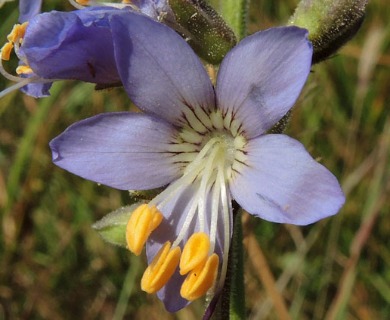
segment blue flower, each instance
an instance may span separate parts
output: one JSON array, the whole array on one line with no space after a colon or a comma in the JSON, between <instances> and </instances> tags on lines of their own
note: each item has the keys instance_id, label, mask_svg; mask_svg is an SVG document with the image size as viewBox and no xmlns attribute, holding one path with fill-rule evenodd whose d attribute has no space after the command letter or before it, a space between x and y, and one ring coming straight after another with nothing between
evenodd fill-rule
<instances>
[{"instance_id":1,"label":"blue flower","mask_svg":"<svg viewBox=\"0 0 390 320\"><path fill-rule=\"evenodd\" d=\"M219 290L224 283L232 230L232 200L252 215L273 222L305 225L337 213L344 202L344 195L335 177L324 167L312 158L299 142L284 134L266 134L292 107L299 95L309 73L311 65L312 47L307 38L307 31L296 27L275 28L253 34L243 40L227 54L220 67L215 88L198 58L184 40L172 30L142 15L131 13L131 19L121 15L114 15L110 22L116 61L121 80L130 98L144 113L125 112L101 114L74 124L50 143L55 164L84 178L122 190L145 190L166 186L164 190L147 204L140 205L131 216L127 229L128 248L139 255L146 241L146 251L149 263L141 282L142 289L150 293L156 292L169 312L177 311L209 290Z\"/></svg>"},{"instance_id":2,"label":"blue flower","mask_svg":"<svg viewBox=\"0 0 390 320\"><path fill-rule=\"evenodd\" d=\"M17 81L16 87L23 86L26 93L35 97L47 96L52 82L61 79L73 79L95 83L101 86L114 85L120 83L120 78L116 67L111 30L109 26L109 18L114 15L128 15L131 10L125 9L121 10L111 7L93 7L69 12L60 12L54 11L37 15L30 21L22 25L17 25L10 34L8 43L12 44L20 61L20 65L16 72L26 79L10 76L11 80ZM9 53L4 46L1 53L3 59L8 59Z\"/></svg>"},{"instance_id":3,"label":"blue flower","mask_svg":"<svg viewBox=\"0 0 390 320\"><path fill-rule=\"evenodd\" d=\"M8 74L0 63L0 72L10 80L17 82L14 86L0 93L0 97L15 89L21 88L24 93L34 97L41 97L48 96L53 81L66 79L83 81L97 84L97 88L116 86L121 84L114 55L113 43L109 21L113 15L122 15L130 19L129 12L137 10L156 19L162 14L166 13L169 8L166 1L149 1L137 1L133 4L118 4L110 3L104 6L93 6L84 8L79 5L82 9L69 12L60 12L54 11L47 13L38 14L42 1L21 1L20 6L21 15L19 19L22 25L16 25L8 37L8 43L2 48L0 60L9 60L12 49L14 49L20 61L20 65L16 71L19 77Z\"/></svg>"}]
</instances>

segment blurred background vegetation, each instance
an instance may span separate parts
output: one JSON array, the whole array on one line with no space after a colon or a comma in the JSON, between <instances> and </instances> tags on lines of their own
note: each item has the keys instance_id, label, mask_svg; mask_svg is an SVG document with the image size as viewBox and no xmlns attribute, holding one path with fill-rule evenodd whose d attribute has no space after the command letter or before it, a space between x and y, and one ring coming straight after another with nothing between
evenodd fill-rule
<instances>
[{"instance_id":1,"label":"blurred background vegetation","mask_svg":"<svg viewBox=\"0 0 390 320\"><path fill-rule=\"evenodd\" d=\"M312 155L332 171L340 179L348 201L338 215L306 227L274 224L247 216L243 216L245 231L245 279L248 319L388 319L390 312L390 160L390 6L383 0L372 0L368 6L366 19L357 36L330 59L314 67L287 129L287 133L303 142ZM37 100L15 91L0 100L0 319L200 319L204 306L201 300L174 315L167 313L155 296L144 294L139 287L139 280L146 265L145 258L136 258L125 250L105 244L90 226L95 220L129 202L128 194L89 182L62 170L52 164L48 142L75 121L103 112L130 109L130 102L121 88L96 92L92 84L64 81L54 84L49 98ZM272 1L252 0L250 11L250 32L286 23L298 0ZM4 44L7 35L17 20L17 3L9 2L0 11L0 42ZM44 1L44 11L73 9L66 1ZM11 84L0 78L0 90Z\"/></svg>"}]
</instances>

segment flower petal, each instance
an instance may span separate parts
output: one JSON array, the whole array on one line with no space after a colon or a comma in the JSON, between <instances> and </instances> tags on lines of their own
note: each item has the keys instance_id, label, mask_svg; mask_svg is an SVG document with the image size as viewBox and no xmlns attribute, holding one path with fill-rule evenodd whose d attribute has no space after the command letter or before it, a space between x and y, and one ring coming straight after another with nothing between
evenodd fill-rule
<instances>
[{"instance_id":1,"label":"flower petal","mask_svg":"<svg viewBox=\"0 0 390 320\"><path fill-rule=\"evenodd\" d=\"M183 113L189 109L201 107L205 109L213 108L215 99L212 85L202 64L190 47L178 34L168 27L139 14L133 13L130 19L122 16L113 16L111 21L117 65L124 86L128 94L134 103L143 110L157 115L172 123L181 124L183 120Z\"/></svg>"},{"instance_id":2,"label":"flower petal","mask_svg":"<svg viewBox=\"0 0 390 320\"><path fill-rule=\"evenodd\" d=\"M20 0L19 3L19 14L20 12L19 21L21 23L26 22L36 15L41 11L42 1L43 0L33 0L35 1L27 0Z\"/></svg>"},{"instance_id":3,"label":"flower petal","mask_svg":"<svg viewBox=\"0 0 390 320\"><path fill-rule=\"evenodd\" d=\"M53 161L56 165L84 178L116 188L124 190L135 189L140 190L156 188L167 184L177 176L179 169L172 164L166 151L169 140L176 130L168 124L154 117L136 113L119 112L101 114L76 123L50 142L53 156Z\"/></svg>"},{"instance_id":4,"label":"flower petal","mask_svg":"<svg viewBox=\"0 0 390 320\"><path fill-rule=\"evenodd\" d=\"M167 0L133 0L132 3L133 4L138 7L141 12L147 15L157 21L160 17L164 17L166 20L166 15L169 15L169 18L174 19L174 16L172 11L169 5Z\"/></svg>"},{"instance_id":5,"label":"flower petal","mask_svg":"<svg viewBox=\"0 0 390 320\"><path fill-rule=\"evenodd\" d=\"M54 11L37 15L29 22L20 52L21 59L26 61L31 68L39 77L47 79L74 79L101 84L115 84L121 82L117 71L111 32L108 22L108 17L112 15L126 15L131 11L106 7L102 8L96 7L70 12L58 12Z\"/></svg>"},{"instance_id":6,"label":"flower petal","mask_svg":"<svg viewBox=\"0 0 390 320\"><path fill-rule=\"evenodd\" d=\"M218 74L216 91L218 107L224 110L230 110L241 120L248 138L254 137L267 131L285 115L296 101L310 71L312 54L312 47L307 38L307 30L295 27L279 27L256 33L244 39L226 55L222 63Z\"/></svg>"},{"instance_id":7,"label":"flower petal","mask_svg":"<svg viewBox=\"0 0 390 320\"><path fill-rule=\"evenodd\" d=\"M46 97L50 95L49 91L52 85L51 81L50 83L42 81L43 82L33 82L28 84L20 89L22 92L26 94L35 98L37 98Z\"/></svg>"},{"instance_id":8,"label":"flower petal","mask_svg":"<svg viewBox=\"0 0 390 320\"><path fill-rule=\"evenodd\" d=\"M263 219L274 222L304 225L312 223L328 216L336 214L346 200L337 180L332 173L312 158L307 152L302 144L295 140L284 135L265 135L248 142L246 167L234 178L231 184L232 195L239 204L248 212Z\"/></svg>"}]
</instances>

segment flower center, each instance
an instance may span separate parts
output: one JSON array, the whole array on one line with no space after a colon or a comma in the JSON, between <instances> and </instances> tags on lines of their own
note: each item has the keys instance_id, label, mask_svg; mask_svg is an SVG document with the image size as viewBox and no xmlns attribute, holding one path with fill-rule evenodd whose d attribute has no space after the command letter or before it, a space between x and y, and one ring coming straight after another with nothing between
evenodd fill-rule
<instances>
[{"instance_id":1,"label":"flower center","mask_svg":"<svg viewBox=\"0 0 390 320\"><path fill-rule=\"evenodd\" d=\"M170 213L168 207L172 208L172 202L176 203L186 201L182 222L177 226L176 239L170 239L162 246L145 272L140 285L145 292L153 293L161 289L169 280L178 266L181 275L186 277L182 285L180 293L186 300L193 300L199 298L214 286L215 280L219 278L217 289L222 287L226 273L231 233L231 219L232 215L231 200L228 184L245 164L246 152L245 153L246 142L241 125L230 112L224 115L221 110L207 112L201 108L186 111L183 118L183 125L168 147L168 153L172 160L179 168L181 176L147 204L141 206L145 212L142 215L142 219L134 212L128 224L127 234L132 233L133 241L127 236L129 249L138 255L151 233L159 227L155 220L161 221L160 215L168 216L168 221ZM140 221L139 225L130 222L131 220ZM192 194L188 198L188 189ZM174 224L173 220L168 223Z\"/></svg>"},{"instance_id":2,"label":"flower center","mask_svg":"<svg viewBox=\"0 0 390 320\"><path fill-rule=\"evenodd\" d=\"M51 81L46 80L48 79L43 79L37 76L28 64L27 60L24 56L20 51L21 45L22 45L28 23L27 21L22 24L18 24L14 25L13 29L7 37L8 42L0 49L0 72L6 79L17 83L0 92L0 98L1 98L10 92L21 88L25 86L30 83L39 82L43 83ZM3 61L7 61L10 60L11 54L13 50L20 61L20 65L16 69L16 73L18 76L13 75L6 70L3 65Z\"/></svg>"},{"instance_id":3,"label":"flower center","mask_svg":"<svg viewBox=\"0 0 390 320\"><path fill-rule=\"evenodd\" d=\"M7 37L8 42L1 48L0 53L0 72L7 78L12 81L18 81L21 79L10 74L3 68L2 63L3 59L5 61L11 60L10 59L11 54L13 49L18 57L18 58L22 60L19 54L20 45L22 44L28 22L22 24L18 24L14 25L13 29ZM24 64L17 67L16 72L18 75L25 74L30 74L33 72L28 65L26 61L22 61Z\"/></svg>"}]
</instances>

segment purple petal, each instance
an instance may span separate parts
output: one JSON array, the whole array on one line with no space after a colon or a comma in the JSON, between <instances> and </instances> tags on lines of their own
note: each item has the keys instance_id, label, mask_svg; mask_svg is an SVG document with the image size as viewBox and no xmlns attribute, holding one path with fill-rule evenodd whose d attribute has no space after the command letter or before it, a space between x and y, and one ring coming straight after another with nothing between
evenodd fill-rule
<instances>
[{"instance_id":1,"label":"purple petal","mask_svg":"<svg viewBox=\"0 0 390 320\"><path fill-rule=\"evenodd\" d=\"M42 0L19 0L19 13L20 11L19 22L21 23L25 22L29 20L36 15L41 11Z\"/></svg>"},{"instance_id":2,"label":"purple petal","mask_svg":"<svg viewBox=\"0 0 390 320\"><path fill-rule=\"evenodd\" d=\"M168 15L174 17L171 9L169 5L167 0L133 0L132 3L133 4L139 8L141 12L147 15L157 21L159 17L164 17L166 20L166 15Z\"/></svg>"},{"instance_id":3,"label":"purple petal","mask_svg":"<svg viewBox=\"0 0 390 320\"><path fill-rule=\"evenodd\" d=\"M172 164L169 154L166 153L167 145L175 130L169 124L154 117L137 113L120 112L101 114L76 123L50 142L53 156L53 161L56 165L84 178L119 189L126 190L135 189L140 190L156 188L167 184L177 177L179 169Z\"/></svg>"},{"instance_id":4,"label":"purple petal","mask_svg":"<svg viewBox=\"0 0 390 320\"><path fill-rule=\"evenodd\" d=\"M208 76L201 63L193 51L181 37L171 29L145 16L133 13L130 19L123 16L113 16L111 20L116 59L121 78L127 93L136 105L142 109L162 117L172 123L181 124L183 113L190 107L207 109L214 108L214 95L213 88Z\"/></svg>"},{"instance_id":5,"label":"purple petal","mask_svg":"<svg viewBox=\"0 0 390 320\"><path fill-rule=\"evenodd\" d=\"M312 47L307 38L307 30L294 27L279 27L256 33L244 39L226 55L222 63L218 74L216 91L218 107L224 110L231 110L242 122L248 138L262 134L273 126L286 114L296 101L310 71L312 55Z\"/></svg>"},{"instance_id":6,"label":"purple petal","mask_svg":"<svg viewBox=\"0 0 390 320\"><path fill-rule=\"evenodd\" d=\"M115 84L120 82L115 60L111 32L108 22L109 17L116 14L128 16L129 10L120 10L108 7L101 8L96 7L70 12L54 12L40 14L31 20L27 28L20 54L22 60L27 60L28 64L39 77L47 79L74 79L101 84Z\"/></svg>"},{"instance_id":7,"label":"purple petal","mask_svg":"<svg viewBox=\"0 0 390 320\"><path fill-rule=\"evenodd\" d=\"M246 211L261 218L272 222L287 223L299 225L306 225L337 213L345 201L344 195L337 180L332 173L313 159L299 142L284 135L264 135L248 142L246 167L234 178L231 184L231 189L233 197Z\"/></svg>"},{"instance_id":8,"label":"purple petal","mask_svg":"<svg viewBox=\"0 0 390 320\"><path fill-rule=\"evenodd\" d=\"M52 85L52 82L32 82L21 88L20 90L24 93L35 98L39 98L46 97L50 95L49 91Z\"/></svg>"}]
</instances>

